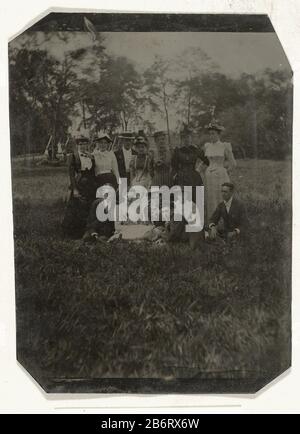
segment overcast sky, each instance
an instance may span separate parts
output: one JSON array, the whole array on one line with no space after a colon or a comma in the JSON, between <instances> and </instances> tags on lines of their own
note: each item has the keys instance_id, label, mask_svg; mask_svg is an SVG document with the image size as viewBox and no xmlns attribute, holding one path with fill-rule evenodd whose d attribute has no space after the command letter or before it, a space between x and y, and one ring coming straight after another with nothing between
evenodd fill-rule
<instances>
[{"instance_id":1,"label":"overcast sky","mask_svg":"<svg viewBox=\"0 0 300 434\"><path fill-rule=\"evenodd\" d=\"M211 62L219 66L219 71L234 77L244 73L259 73L266 68L279 69L289 69L289 63L275 33L239 33L175 32L157 32L153 33L147 32L111 32L102 34L106 36L104 44L109 53L119 56L125 56L134 62L137 68L141 72L151 65L156 55L161 56L167 60L172 60L184 53L188 48L201 48L210 58ZM64 57L66 51L87 47L93 44L92 35L88 32L68 32L68 42L64 42L54 33L46 43L45 36L42 32L37 32L39 48L48 50L50 54L60 59ZM153 119L159 129L164 128L165 120L158 114ZM16 47L27 38L24 34L12 41L12 46ZM173 129L175 126L176 117L170 108L170 122ZM204 65L199 64L199 73ZM30 47L27 40L26 47Z\"/></svg>"},{"instance_id":2,"label":"overcast sky","mask_svg":"<svg viewBox=\"0 0 300 434\"><path fill-rule=\"evenodd\" d=\"M134 61L139 68L144 69L151 64L156 54L171 60L184 52L187 48L194 47L201 48L220 68L220 72L236 76L243 72L250 73L258 72L268 67L274 69L289 68L288 60L275 33L259 33L183 32L143 32L112 32L104 34L107 51L116 55L125 56ZM55 37L43 44L44 36L39 31L40 49L47 48L51 54L60 57L66 51L74 48L87 47L93 43L90 33L84 32L74 32L68 43L59 42ZM13 41L12 45L17 45L25 37L21 35Z\"/></svg>"},{"instance_id":3,"label":"overcast sky","mask_svg":"<svg viewBox=\"0 0 300 434\"><path fill-rule=\"evenodd\" d=\"M212 61L219 65L222 72L232 75L236 75L243 72L254 73L269 67L273 69L288 68L288 62L280 43L276 35L272 33L258 33L254 34L246 33L211 33L177 32L171 33L167 32L165 33L111 33L107 34L107 45L110 51L119 55L123 54L136 62L146 66L150 65L155 55L157 54L169 59L171 59L183 52L186 48L193 47L199 47L210 57Z\"/></svg>"}]
</instances>

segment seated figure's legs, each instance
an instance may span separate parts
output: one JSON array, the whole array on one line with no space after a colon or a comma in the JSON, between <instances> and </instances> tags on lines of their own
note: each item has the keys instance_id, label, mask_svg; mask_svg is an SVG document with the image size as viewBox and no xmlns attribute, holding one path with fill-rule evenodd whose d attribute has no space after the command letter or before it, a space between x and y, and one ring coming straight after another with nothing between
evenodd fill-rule
<instances>
[{"instance_id":1,"label":"seated figure's legs","mask_svg":"<svg viewBox=\"0 0 300 434\"><path fill-rule=\"evenodd\" d=\"M110 238L114 234L115 230L115 222L107 220L102 222L98 220L96 212L98 204L100 203L101 199L96 199L91 206L87 220L86 229L84 236L85 239L91 238L93 235L101 237Z\"/></svg>"}]
</instances>

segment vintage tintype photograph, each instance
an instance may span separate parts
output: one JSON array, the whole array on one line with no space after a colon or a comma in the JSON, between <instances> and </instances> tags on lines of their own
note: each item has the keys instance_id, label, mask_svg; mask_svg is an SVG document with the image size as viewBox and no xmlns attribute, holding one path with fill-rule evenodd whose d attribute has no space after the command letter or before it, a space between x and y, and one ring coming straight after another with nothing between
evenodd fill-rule
<instances>
[{"instance_id":1,"label":"vintage tintype photograph","mask_svg":"<svg viewBox=\"0 0 300 434\"><path fill-rule=\"evenodd\" d=\"M15 275L18 361L47 392L172 393L254 393L291 366L291 180L293 87L290 65L269 18L264 15L126 14L69 12L49 14L9 42L9 91L15 259Z\"/></svg>"}]
</instances>

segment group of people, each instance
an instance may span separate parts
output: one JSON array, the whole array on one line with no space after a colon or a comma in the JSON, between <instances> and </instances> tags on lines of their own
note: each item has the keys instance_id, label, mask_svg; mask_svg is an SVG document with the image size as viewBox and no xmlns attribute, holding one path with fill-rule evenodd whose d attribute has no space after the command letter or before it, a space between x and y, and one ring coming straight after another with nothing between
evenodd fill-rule
<instances>
[{"instance_id":1,"label":"group of people","mask_svg":"<svg viewBox=\"0 0 300 434\"><path fill-rule=\"evenodd\" d=\"M154 227L166 242L189 240L193 248L197 245L199 238L213 240L231 240L240 238L247 220L244 206L234 195L234 185L230 182L229 173L236 165L230 143L222 142L221 137L224 128L218 122L212 121L206 128L210 139L201 149L193 144L193 131L185 124L180 133L180 145L172 151L168 145L168 137L165 131L158 131L154 133L155 150L149 150L149 141L142 130L136 135L126 132L118 136L118 150L111 150L112 140L107 134L98 135L91 143L87 137L82 136L76 137L74 150L69 159L70 195L63 221L63 229L66 235L87 239L110 239L115 233L115 222L101 222L97 219L96 210L99 201L96 197L97 188L110 184L117 192L120 178L126 178L128 187L139 185L150 191L151 186L191 186L194 195L195 187L204 185L205 197L205 227L201 233L188 234L184 232L185 222L171 221L167 224L163 222L153 222Z\"/></svg>"}]
</instances>

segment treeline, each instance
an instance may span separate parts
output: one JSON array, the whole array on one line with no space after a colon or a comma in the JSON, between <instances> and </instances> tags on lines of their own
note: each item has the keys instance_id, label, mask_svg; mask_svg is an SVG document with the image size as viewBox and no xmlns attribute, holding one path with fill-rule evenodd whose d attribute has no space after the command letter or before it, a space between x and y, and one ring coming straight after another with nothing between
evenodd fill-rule
<instances>
[{"instance_id":1,"label":"treeline","mask_svg":"<svg viewBox=\"0 0 300 434\"><path fill-rule=\"evenodd\" d=\"M196 141L200 145L205 139L205 126L214 114L226 127L225 139L229 140L239 157L283 159L291 153L292 123L292 79L290 71L268 69L257 75L243 74L236 79L222 74L201 49L189 49L171 62L157 57L149 68L142 71L127 58L109 55L106 50L104 38L100 35L90 47L66 52L61 59L51 56L47 50L40 49L33 37L29 43L18 46L10 45L10 119L12 156L43 151L51 134L55 143L66 141L75 118L85 128L95 132L102 130L112 134L117 131L136 129L137 125L151 135L156 128L155 119L164 119L170 142L174 145L175 138L183 122L194 128Z\"/></svg>"}]
</instances>

